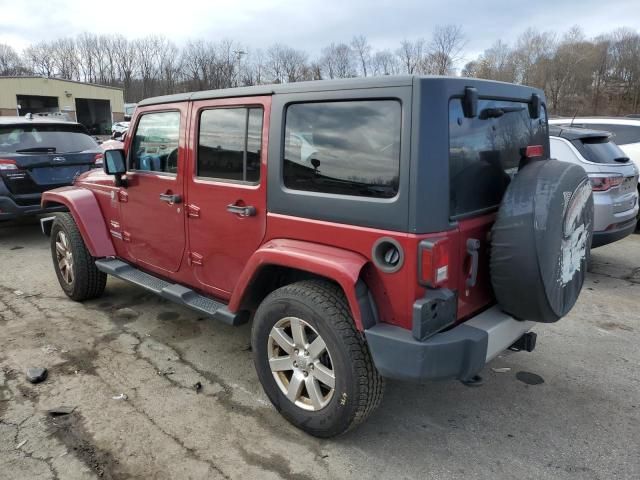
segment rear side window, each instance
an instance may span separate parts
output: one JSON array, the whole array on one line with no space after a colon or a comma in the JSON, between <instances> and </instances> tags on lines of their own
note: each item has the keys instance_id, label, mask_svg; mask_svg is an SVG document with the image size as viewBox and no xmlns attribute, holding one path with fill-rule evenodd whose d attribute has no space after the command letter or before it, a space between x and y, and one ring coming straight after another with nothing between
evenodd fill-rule
<instances>
[{"instance_id":1,"label":"rear side window","mask_svg":"<svg viewBox=\"0 0 640 480\"><path fill-rule=\"evenodd\" d=\"M259 107L246 108L225 108L206 110L201 113L197 165L197 176L209 178L257 183L260 178L260 162L262 135L262 127L263 109Z\"/></svg>"},{"instance_id":2,"label":"rear side window","mask_svg":"<svg viewBox=\"0 0 640 480\"><path fill-rule=\"evenodd\" d=\"M542 145L545 151L544 156L548 159L548 129L545 109L541 108L541 116L537 119L530 118L527 103L484 99L478 101L478 115L474 118L464 118L461 99L452 99L449 104L449 150L450 172L450 216L455 217L482 211L499 205L508 185L518 169L522 153L522 149L530 145Z\"/></svg>"},{"instance_id":3,"label":"rear side window","mask_svg":"<svg viewBox=\"0 0 640 480\"><path fill-rule=\"evenodd\" d=\"M44 152L55 153L72 153L99 149L97 142L87 134L85 129L81 125L31 124L25 125L6 125L0 126L0 152L11 153L40 153Z\"/></svg>"},{"instance_id":4,"label":"rear side window","mask_svg":"<svg viewBox=\"0 0 640 480\"><path fill-rule=\"evenodd\" d=\"M400 157L401 105L398 100L359 100L351 101L291 104L286 111L286 120L283 174L285 186L291 189L322 193L381 198L393 198L398 194Z\"/></svg>"},{"instance_id":5,"label":"rear side window","mask_svg":"<svg viewBox=\"0 0 640 480\"><path fill-rule=\"evenodd\" d=\"M130 169L138 171L146 171L176 174L178 169L178 153L180 122L180 111L170 111L145 114L141 116L132 141Z\"/></svg>"}]
</instances>

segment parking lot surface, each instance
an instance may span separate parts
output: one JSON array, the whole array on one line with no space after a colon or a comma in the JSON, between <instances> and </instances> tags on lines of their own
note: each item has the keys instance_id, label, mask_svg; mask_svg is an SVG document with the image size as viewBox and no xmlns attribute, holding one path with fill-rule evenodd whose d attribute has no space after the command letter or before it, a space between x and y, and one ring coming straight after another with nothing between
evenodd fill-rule
<instances>
[{"instance_id":1,"label":"parking lot surface","mask_svg":"<svg viewBox=\"0 0 640 480\"><path fill-rule=\"evenodd\" d=\"M568 317L555 324L537 326L538 348L532 353L504 354L484 369L484 386L470 389L455 381L420 385L389 381L382 406L364 425L335 440L314 439L290 426L268 403L254 372L249 343L250 325L235 328L220 324L110 277L104 297L82 304L71 302L60 289L51 264L48 239L41 235L37 222L0 225L0 479L148 478L165 479L229 479L402 478L640 479L640 234L593 252L593 265L578 304ZM27 367L45 366L50 371L47 380L34 386L25 380Z\"/></svg>"}]
</instances>

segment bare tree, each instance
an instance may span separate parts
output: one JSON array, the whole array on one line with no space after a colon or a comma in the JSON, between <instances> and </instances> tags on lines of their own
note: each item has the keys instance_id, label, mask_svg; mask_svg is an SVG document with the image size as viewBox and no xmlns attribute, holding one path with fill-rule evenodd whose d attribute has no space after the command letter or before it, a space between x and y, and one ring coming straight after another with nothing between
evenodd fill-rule
<instances>
[{"instance_id":1,"label":"bare tree","mask_svg":"<svg viewBox=\"0 0 640 480\"><path fill-rule=\"evenodd\" d=\"M373 75L398 75L401 70L400 62L398 57L388 50L376 51L372 58Z\"/></svg>"},{"instance_id":2,"label":"bare tree","mask_svg":"<svg viewBox=\"0 0 640 480\"><path fill-rule=\"evenodd\" d=\"M353 52L347 44L341 43L337 44L333 43L322 49L322 57L320 62L327 77L331 79L338 78L346 78L355 76L356 74L354 66L354 61Z\"/></svg>"},{"instance_id":3,"label":"bare tree","mask_svg":"<svg viewBox=\"0 0 640 480\"><path fill-rule=\"evenodd\" d=\"M401 42L400 47L397 51L397 54L404 67L406 73L409 74L420 73L419 69L424 60L425 50L425 39L419 39L413 42L405 39Z\"/></svg>"},{"instance_id":4,"label":"bare tree","mask_svg":"<svg viewBox=\"0 0 640 480\"><path fill-rule=\"evenodd\" d=\"M4 44L0 44L0 76L8 76L19 75L25 71L25 69L19 56L11 46Z\"/></svg>"},{"instance_id":5,"label":"bare tree","mask_svg":"<svg viewBox=\"0 0 640 480\"><path fill-rule=\"evenodd\" d=\"M428 48L429 53L428 58L429 70L438 75L448 75L454 73L455 66L462 58L462 52L466 44L465 37L461 26L457 25L448 25L444 26L436 26Z\"/></svg>"},{"instance_id":6,"label":"bare tree","mask_svg":"<svg viewBox=\"0 0 640 480\"><path fill-rule=\"evenodd\" d=\"M25 49L23 54L25 62L36 75L47 77L53 77L56 71L56 61L55 61L53 48L51 44L44 42L40 42Z\"/></svg>"},{"instance_id":7,"label":"bare tree","mask_svg":"<svg viewBox=\"0 0 640 480\"><path fill-rule=\"evenodd\" d=\"M362 76L367 77L368 75L369 66L371 61L371 55L372 47L368 42L366 37L362 35L357 35L359 36L354 36L351 42L351 47L358 59L360 68L360 72Z\"/></svg>"}]
</instances>

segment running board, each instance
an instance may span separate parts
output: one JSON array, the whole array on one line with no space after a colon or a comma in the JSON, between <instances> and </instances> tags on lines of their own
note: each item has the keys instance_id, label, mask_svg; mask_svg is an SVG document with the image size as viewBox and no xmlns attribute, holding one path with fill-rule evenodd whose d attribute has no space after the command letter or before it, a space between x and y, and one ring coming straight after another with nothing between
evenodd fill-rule
<instances>
[{"instance_id":1,"label":"running board","mask_svg":"<svg viewBox=\"0 0 640 480\"><path fill-rule=\"evenodd\" d=\"M118 259L100 259L95 261L95 265L100 271L141 287L171 301L185 306L230 325L239 325L247 322L249 316L243 311L235 313L229 311L226 305L206 296L200 294L191 289L181 285L172 283L140 270Z\"/></svg>"}]
</instances>

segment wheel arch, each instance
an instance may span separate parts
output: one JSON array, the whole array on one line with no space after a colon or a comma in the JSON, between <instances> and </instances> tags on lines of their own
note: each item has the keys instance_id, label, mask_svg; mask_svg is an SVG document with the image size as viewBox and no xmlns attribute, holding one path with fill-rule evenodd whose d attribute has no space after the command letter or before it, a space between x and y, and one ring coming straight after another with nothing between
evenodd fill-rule
<instances>
[{"instance_id":1,"label":"wheel arch","mask_svg":"<svg viewBox=\"0 0 640 480\"><path fill-rule=\"evenodd\" d=\"M270 293L278 288L301 280L314 279L324 280L339 285L347 300L357 329L362 331L376 323L377 313L373 299L366 284L361 277L361 271L368 261L365 257L357 253L335 247L295 240L279 239L267 242L253 254L242 273L230 300L229 307L230 311L253 310Z\"/></svg>"},{"instance_id":2,"label":"wheel arch","mask_svg":"<svg viewBox=\"0 0 640 480\"><path fill-rule=\"evenodd\" d=\"M43 208L55 205L63 205L68 209L80 231L84 242L93 257L115 256L115 250L105 224L104 219L97 200L91 191L83 188L71 187L63 187L43 193L41 203Z\"/></svg>"}]
</instances>

